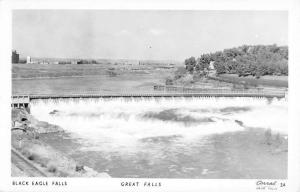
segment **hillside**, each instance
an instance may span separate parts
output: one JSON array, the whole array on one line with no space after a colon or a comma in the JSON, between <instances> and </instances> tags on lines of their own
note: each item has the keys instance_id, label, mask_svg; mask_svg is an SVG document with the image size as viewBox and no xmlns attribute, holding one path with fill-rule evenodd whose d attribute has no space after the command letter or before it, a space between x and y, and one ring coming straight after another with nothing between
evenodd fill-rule
<instances>
[{"instance_id":1,"label":"hillside","mask_svg":"<svg viewBox=\"0 0 300 192\"><path fill-rule=\"evenodd\" d=\"M209 70L211 64L213 64L216 74L236 74L239 76L248 76L250 75L259 78L262 76L267 75L284 76L288 75L288 46L266 45L243 45L243 46L227 49L213 53L202 54L201 56L196 59L195 57L191 57L185 60L185 66L187 71L194 74L198 74L206 75Z\"/></svg>"}]
</instances>

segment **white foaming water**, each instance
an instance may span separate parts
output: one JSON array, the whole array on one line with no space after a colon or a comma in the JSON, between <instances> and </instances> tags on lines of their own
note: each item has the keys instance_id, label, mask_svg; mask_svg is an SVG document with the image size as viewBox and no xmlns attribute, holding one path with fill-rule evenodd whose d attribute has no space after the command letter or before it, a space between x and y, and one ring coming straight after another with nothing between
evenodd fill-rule
<instances>
[{"instance_id":1,"label":"white foaming water","mask_svg":"<svg viewBox=\"0 0 300 192\"><path fill-rule=\"evenodd\" d=\"M31 112L37 119L61 126L65 130L70 133L75 138L80 139L87 150L116 151L132 151L141 145L142 139L161 138L180 138L180 142L187 143L197 141L205 135L245 130L237 121L243 122L244 126L248 127L269 128L276 132L287 134L287 101L283 99L280 100L274 99L271 102L266 99L244 98L216 98L212 97L210 98L137 98L129 99L125 98L103 99L80 99L40 100L35 100L31 106ZM50 114L55 110L54 114Z\"/></svg>"}]
</instances>

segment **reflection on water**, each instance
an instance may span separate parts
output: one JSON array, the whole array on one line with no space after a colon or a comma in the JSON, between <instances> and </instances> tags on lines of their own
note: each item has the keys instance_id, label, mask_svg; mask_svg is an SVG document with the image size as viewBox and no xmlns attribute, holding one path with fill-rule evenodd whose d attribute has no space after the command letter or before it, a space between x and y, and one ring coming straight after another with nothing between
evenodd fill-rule
<instances>
[{"instance_id":1,"label":"reflection on water","mask_svg":"<svg viewBox=\"0 0 300 192\"><path fill-rule=\"evenodd\" d=\"M244 127L263 128L270 128L274 132L287 134L287 103L284 99L280 100L274 99L271 103L265 99L240 98L134 98L117 98L113 99L84 99L36 100L32 105L31 111L36 118L61 126L77 145L69 144L73 151L68 153L80 161L86 163L99 171L105 171L115 177L148 177L211 178L238 178L242 175L245 179L253 177L250 173L254 171L257 175L264 177L254 170L248 171L250 165L254 166L255 161L243 159L243 156L256 155L264 148L255 144L260 145L263 138L263 130L250 131ZM280 163L284 157L279 157L272 163ZM236 171L236 164L240 165L249 162Z\"/></svg>"}]
</instances>

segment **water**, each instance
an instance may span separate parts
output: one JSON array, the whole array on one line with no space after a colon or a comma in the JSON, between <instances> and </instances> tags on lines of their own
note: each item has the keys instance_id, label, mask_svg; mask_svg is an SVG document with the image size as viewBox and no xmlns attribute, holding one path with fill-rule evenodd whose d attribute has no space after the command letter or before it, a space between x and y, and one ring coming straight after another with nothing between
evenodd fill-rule
<instances>
[{"instance_id":1,"label":"water","mask_svg":"<svg viewBox=\"0 0 300 192\"><path fill-rule=\"evenodd\" d=\"M68 153L79 161L89 165L99 171L105 171L114 177L159 177L192 178L246 178L270 176L283 177L284 169L279 173L270 172L270 167L266 171L262 168L258 169L252 156L259 154L266 149L261 145L264 135L264 130L271 129L273 133L287 134L287 101L283 99L279 100L275 99L271 100L252 98L215 98L127 98L101 99L69 99L47 100L35 100L31 106L31 112L37 119L61 126L72 140L78 144L69 147L73 151ZM270 163L279 164L286 160L283 156L276 159L271 159ZM235 169L237 165L245 166L239 170ZM270 157L262 154L261 159ZM252 159L247 160L247 156Z\"/></svg>"}]
</instances>

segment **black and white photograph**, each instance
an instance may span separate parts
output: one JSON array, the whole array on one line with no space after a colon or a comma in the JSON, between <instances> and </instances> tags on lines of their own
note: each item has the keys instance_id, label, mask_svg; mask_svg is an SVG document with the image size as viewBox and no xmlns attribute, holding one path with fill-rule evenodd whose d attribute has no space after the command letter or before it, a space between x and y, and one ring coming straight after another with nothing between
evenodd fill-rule
<instances>
[{"instance_id":1,"label":"black and white photograph","mask_svg":"<svg viewBox=\"0 0 300 192\"><path fill-rule=\"evenodd\" d=\"M258 179L287 179L288 138L287 108L288 82L288 44L287 11L226 11L108 10L13 10L12 53L12 176L98 177L139 178Z\"/></svg>"},{"instance_id":2,"label":"black and white photograph","mask_svg":"<svg viewBox=\"0 0 300 192\"><path fill-rule=\"evenodd\" d=\"M8 43L6 75L10 81L7 101L0 95L0 103L6 103L7 112L1 112L2 119L7 119L5 140L0 139L8 148L4 153L7 157L6 163L0 163L8 169L9 189L45 191L65 191L86 189L90 191L96 190L92 185L103 186L107 189L129 192L144 191L168 191L169 187L178 191L184 191L178 186L188 186L204 184L204 189L215 191L237 187L246 191L287 191L297 185L290 182L296 175L292 173L300 168L295 162L299 155L294 153L299 141L294 121L296 108L295 82L291 77L295 77L295 47L294 34L291 30L292 9L221 9L153 8L112 8L90 7L66 8L38 6L31 4L17 4L10 12Z\"/></svg>"}]
</instances>

